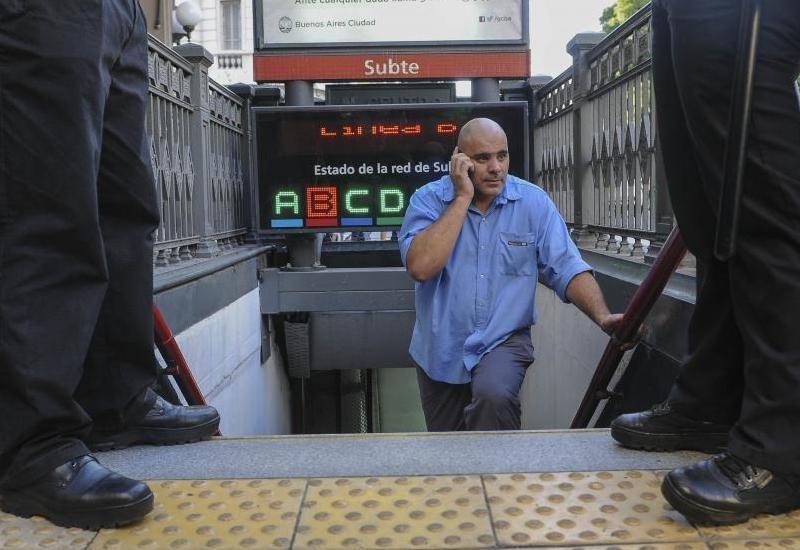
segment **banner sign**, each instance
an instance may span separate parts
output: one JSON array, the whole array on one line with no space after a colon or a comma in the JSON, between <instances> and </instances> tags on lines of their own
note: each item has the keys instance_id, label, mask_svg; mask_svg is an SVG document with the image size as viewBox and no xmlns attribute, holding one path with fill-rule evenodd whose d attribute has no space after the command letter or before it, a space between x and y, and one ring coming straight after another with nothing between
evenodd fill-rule
<instances>
[{"instance_id":1,"label":"banner sign","mask_svg":"<svg viewBox=\"0 0 800 550\"><path fill-rule=\"evenodd\" d=\"M385 45L445 44L527 44L527 3L522 0L261 0L260 49L287 47L325 47Z\"/></svg>"}]
</instances>

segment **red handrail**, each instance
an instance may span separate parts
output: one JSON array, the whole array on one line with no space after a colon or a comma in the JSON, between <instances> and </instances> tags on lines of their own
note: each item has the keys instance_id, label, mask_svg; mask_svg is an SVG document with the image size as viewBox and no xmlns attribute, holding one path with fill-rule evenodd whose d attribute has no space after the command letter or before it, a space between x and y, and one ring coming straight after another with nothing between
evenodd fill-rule
<instances>
[{"instance_id":1,"label":"red handrail","mask_svg":"<svg viewBox=\"0 0 800 550\"><path fill-rule=\"evenodd\" d=\"M167 365L167 374L173 376L188 405L206 405L205 399L196 382L168 324L157 306L153 304L152 310L153 314L155 343L158 349Z\"/></svg>"},{"instance_id":2,"label":"red handrail","mask_svg":"<svg viewBox=\"0 0 800 550\"><path fill-rule=\"evenodd\" d=\"M634 295L624 313L623 319L607 345L571 425L571 428L583 428L587 427L600 401L609 397L608 385L624 354L623 344L634 339L638 333L642 324L685 254L686 247L679 230L676 226L670 234L662 250Z\"/></svg>"}]
</instances>

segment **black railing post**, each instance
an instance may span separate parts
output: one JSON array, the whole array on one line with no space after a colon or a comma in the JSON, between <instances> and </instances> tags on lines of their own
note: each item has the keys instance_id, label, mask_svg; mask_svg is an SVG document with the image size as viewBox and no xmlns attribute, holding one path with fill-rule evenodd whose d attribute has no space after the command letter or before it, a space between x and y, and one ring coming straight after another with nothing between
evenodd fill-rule
<instances>
[{"instance_id":1,"label":"black railing post","mask_svg":"<svg viewBox=\"0 0 800 550\"><path fill-rule=\"evenodd\" d=\"M194 183L194 212L195 232L202 238L197 246L196 257L210 257L221 253L216 239L208 236L215 234L214 217L210 185L209 162L208 156L209 146L207 139L210 121L209 92L209 82L208 69L213 63L213 55L199 44L186 43L175 47L174 50L188 61L192 66L191 100L194 111L190 119L190 140L192 157L197 168Z\"/></svg>"},{"instance_id":2,"label":"black railing post","mask_svg":"<svg viewBox=\"0 0 800 550\"><path fill-rule=\"evenodd\" d=\"M243 134L242 138L241 159L245 181L245 199L244 203L246 219L249 230L247 238L254 241L259 225L259 198L257 181L258 181L254 159L253 112L252 114L253 99L255 95L254 87L249 84L234 84L227 87L243 100L241 117Z\"/></svg>"},{"instance_id":3,"label":"black railing post","mask_svg":"<svg viewBox=\"0 0 800 550\"><path fill-rule=\"evenodd\" d=\"M674 225L674 216L669 196L663 158L659 141L658 133L656 131L655 140L655 185L656 194L655 199L656 203L654 211L655 221L655 235L651 240L644 258L645 263L652 264L660 253ZM653 106L653 118L656 122L653 127L658 128L657 120L658 114Z\"/></svg>"},{"instance_id":4,"label":"black railing post","mask_svg":"<svg viewBox=\"0 0 800 550\"><path fill-rule=\"evenodd\" d=\"M588 194L591 187L589 168L591 160L591 124L582 124L583 116L591 122L591 114L589 110L588 97L591 90L591 77L588 59L588 54L606 35L602 33L582 33L576 35L567 45L567 52L573 57L573 86L571 123L573 140L572 148L573 154L572 184L574 192L573 230L572 239L580 246L594 246L596 239L586 226L592 222L590 209L584 209L584 204L591 204Z\"/></svg>"},{"instance_id":5,"label":"black railing post","mask_svg":"<svg viewBox=\"0 0 800 550\"><path fill-rule=\"evenodd\" d=\"M530 178L533 183L542 186L541 178L544 167L539 165L541 161L541 153L542 147L536 138L537 134L541 135L537 128L544 117L542 99L539 95L539 91L547 85L553 78L549 75L535 75L528 80L528 84L531 90L531 112L529 117L531 132L531 157L529 161Z\"/></svg>"}]
</instances>

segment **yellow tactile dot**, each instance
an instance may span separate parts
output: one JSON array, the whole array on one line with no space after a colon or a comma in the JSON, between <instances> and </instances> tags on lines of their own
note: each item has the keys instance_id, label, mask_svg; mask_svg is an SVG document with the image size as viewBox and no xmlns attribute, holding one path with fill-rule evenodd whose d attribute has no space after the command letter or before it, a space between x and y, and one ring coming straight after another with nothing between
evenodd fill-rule
<instances>
[{"instance_id":1,"label":"yellow tactile dot","mask_svg":"<svg viewBox=\"0 0 800 550\"><path fill-rule=\"evenodd\" d=\"M138 524L118 529L101 531L90 547L94 550L108 548L183 549L214 548L288 548L291 540L305 487L305 480L210 480L206 481L158 481L148 483L156 496L156 506L153 512Z\"/></svg>"},{"instance_id":2,"label":"yellow tactile dot","mask_svg":"<svg viewBox=\"0 0 800 550\"><path fill-rule=\"evenodd\" d=\"M659 490L659 480L652 472L639 471L543 473L483 476L498 543L502 545L563 546L654 544L667 542L674 543L700 541L700 534L679 514L666 504Z\"/></svg>"},{"instance_id":3,"label":"yellow tactile dot","mask_svg":"<svg viewBox=\"0 0 800 550\"><path fill-rule=\"evenodd\" d=\"M310 480L293 548L378 548L392 549L425 548L473 548L493 546L494 542L480 476L427 476L425 477L321 479Z\"/></svg>"},{"instance_id":4,"label":"yellow tactile dot","mask_svg":"<svg viewBox=\"0 0 800 550\"><path fill-rule=\"evenodd\" d=\"M95 536L95 532L71 528L64 528L56 526L41 517L23 518L0 512L0 549L24 548L39 549L85 549Z\"/></svg>"}]
</instances>

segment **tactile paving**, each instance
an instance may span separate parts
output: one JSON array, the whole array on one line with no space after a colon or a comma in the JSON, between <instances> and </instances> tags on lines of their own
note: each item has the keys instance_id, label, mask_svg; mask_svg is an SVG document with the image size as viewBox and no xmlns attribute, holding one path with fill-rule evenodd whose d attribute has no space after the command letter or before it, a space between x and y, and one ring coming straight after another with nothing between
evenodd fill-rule
<instances>
[{"instance_id":1,"label":"tactile paving","mask_svg":"<svg viewBox=\"0 0 800 550\"><path fill-rule=\"evenodd\" d=\"M0 512L0 549L42 548L47 549L82 549L87 548L92 539L96 536L95 532L72 528L64 528L56 526L41 517L23 518Z\"/></svg>"},{"instance_id":2,"label":"tactile paving","mask_svg":"<svg viewBox=\"0 0 800 550\"><path fill-rule=\"evenodd\" d=\"M698 526L699 531L707 540L726 539L750 539L773 538L784 538L788 540L800 537L800 510L796 510L787 514L781 515L760 515L752 518L747 522L735 525L715 527L711 526Z\"/></svg>"},{"instance_id":3,"label":"tactile paving","mask_svg":"<svg viewBox=\"0 0 800 550\"><path fill-rule=\"evenodd\" d=\"M293 548L367 548L390 549L438 548L470 548L491 547L495 544L480 476L430 476L426 477L383 477L310 480Z\"/></svg>"},{"instance_id":4,"label":"tactile paving","mask_svg":"<svg viewBox=\"0 0 800 550\"><path fill-rule=\"evenodd\" d=\"M586 546L574 547L582 550L668 550L708 550L708 546L704 543L698 542L690 543L676 543L638 544L623 545L601 546Z\"/></svg>"},{"instance_id":5,"label":"tactile paving","mask_svg":"<svg viewBox=\"0 0 800 550\"><path fill-rule=\"evenodd\" d=\"M796 540L800 535L800 509L780 515L760 515L752 518L747 522L729 526L716 526L698 525L697 528L705 540L713 542L719 540L738 539L742 541L748 541L753 545L757 539L768 538L774 538L789 541ZM663 471L655 472L660 484L667 472ZM800 548L800 546L794 546L794 548ZM774 544L775 540L769 543ZM748 546L754 548L758 546Z\"/></svg>"},{"instance_id":6,"label":"tactile paving","mask_svg":"<svg viewBox=\"0 0 800 550\"><path fill-rule=\"evenodd\" d=\"M775 539L761 539L714 541L708 543L708 547L714 550L748 550L771 549L796 549L800 548L800 538L777 538Z\"/></svg>"},{"instance_id":7,"label":"tactile paving","mask_svg":"<svg viewBox=\"0 0 800 550\"><path fill-rule=\"evenodd\" d=\"M187 481L158 481L149 483L157 499L154 511L142 522L126 528L101 531L90 549L165 548L173 550L207 548L227 549L232 548L286 548L290 545L306 484L306 480L242 480Z\"/></svg>"},{"instance_id":8,"label":"tactile paving","mask_svg":"<svg viewBox=\"0 0 800 550\"><path fill-rule=\"evenodd\" d=\"M0 548L105 549L285 548L330 549L368 548L383 549L516 547L521 548L579 548L583 550L704 550L748 550L771 549L800 550L800 510L779 516L759 516L742 525L694 528L665 502L658 489L665 471L619 471L515 474L472 476L436 476L260 480L168 481L150 482L156 496L156 509L142 522L125 528L95 532L57 527L42 518L22 518L0 513Z\"/></svg>"},{"instance_id":9,"label":"tactile paving","mask_svg":"<svg viewBox=\"0 0 800 550\"><path fill-rule=\"evenodd\" d=\"M589 472L486 475L484 480L495 531L499 544L506 546L569 546L672 542L689 542L702 541L699 532L664 501L659 489L660 481L652 471L604 471Z\"/></svg>"}]
</instances>

